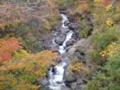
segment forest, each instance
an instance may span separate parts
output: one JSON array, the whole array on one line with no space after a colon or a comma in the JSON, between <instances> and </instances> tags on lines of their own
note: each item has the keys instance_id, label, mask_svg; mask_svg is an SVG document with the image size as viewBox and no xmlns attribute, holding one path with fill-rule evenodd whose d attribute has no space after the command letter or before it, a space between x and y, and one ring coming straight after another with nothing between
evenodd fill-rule
<instances>
[{"instance_id":1,"label":"forest","mask_svg":"<svg viewBox=\"0 0 120 90\"><path fill-rule=\"evenodd\" d=\"M120 90L120 0L0 0L0 90ZM64 63L67 64L64 68ZM59 87L61 89L54 89ZM62 74L62 69L64 71ZM53 80L50 79L53 77Z\"/></svg>"}]
</instances>

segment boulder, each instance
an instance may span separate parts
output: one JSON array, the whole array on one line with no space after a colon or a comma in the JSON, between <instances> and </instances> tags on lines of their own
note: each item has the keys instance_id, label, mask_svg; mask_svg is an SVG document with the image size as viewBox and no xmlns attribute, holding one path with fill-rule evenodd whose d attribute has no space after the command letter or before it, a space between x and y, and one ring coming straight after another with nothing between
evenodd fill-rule
<instances>
[{"instance_id":1,"label":"boulder","mask_svg":"<svg viewBox=\"0 0 120 90\"><path fill-rule=\"evenodd\" d=\"M60 30L62 34L65 34L69 32L69 29L65 28L67 29L61 28L61 30Z\"/></svg>"},{"instance_id":2,"label":"boulder","mask_svg":"<svg viewBox=\"0 0 120 90\"><path fill-rule=\"evenodd\" d=\"M67 26L69 26L69 29L74 30L76 30L78 27L79 26L78 23L71 23Z\"/></svg>"},{"instance_id":3,"label":"boulder","mask_svg":"<svg viewBox=\"0 0 120 90\"><path fill-rule=\"evenodd\" d=\"M66 47L72 46L76 40L72 38L73 39L71 39L66 43Z\"/></svg>"},{"instance_id":4,"label":"boulder","mask_svg":"<svg viewBox=\"0 0 120 90\"><path fill-rule=\"evenodd\" d=\"M72 36L72 38L74 38L76 40L80 40L80 38L78 32L74 32Z\"/></svg>"},{"instance_id":5,"label":"boulder","mask_svg":"<svg viewBox=\"0 0 120 90\"><path fill-rule=\"evenodd\" d=\"M66 26L67 26L71 23L69 21L65 21L64 24Z\"/></svg>"},{"instance_id":6,"label":"boulder","mask_svg":"<svg viewBox=\"0 0 120 90\"><path fill-rule=\"evenodd\" d=\"M69 56L74 55L75 51L77 50L81 52L84 52L84 54L88 53L92 48L91 37L86 38L88 39L82 39L78 41L69 49L68 54Z\"/></svg>"},{"instance_id":7,"label":"boulder","mask_svg":"<svg viewBox=\"0 0 120 90\"><path fill-rule=\"evenodd\" d=\"M60 6L59 11L61 14L66 14L67 12L66 13L66 8L62 7L61 8Z\"/></svg>"},{"instance_id":8,"label":"boulder","mask_svg":"<svg viewBox=\"0 0 120 90\"><path fill-rule=\"evenodd\" d=\"M56 36L55 42L60 45L62 45L66 37L63 33L62 35L61 35L57 37Z\"/></svg>"},{"instance_id":9,"label":"boulder","mask_svg":"<svg viewBox=\"0 0 120 90\"><path fill-rule=\"evenodd\" d=\"M43 90L48 90L48 87L49 83L47 79L48 78L42 77L44 78L39 78L37 81L39 85L40 83L40 89Z\"/></svg>"},{"instance_id":10,"label":"boulder","mask_svg":"<svg viewBox=\"0 0 120 90\"><path fill-rule=\"evenodd\" d=\"M74 56L75 56L80 60L82 60L82 62L86 62L84 61L86 56L84 53L85 52L81 52L77 50L76 52L75 50Z\"/></svg>"},{"instance_id":11,"label":"boulder","mask_svg":"<svg viewBox=\"0 0 120 90\"><path fill-rule=\"evenodd\" d=\"M69 71L68 69L65 73L64 77L65 83L66 86L70 88L71 88L71 84L77 81L74 73L70 72Z\"/></svg>"}]
</instances>

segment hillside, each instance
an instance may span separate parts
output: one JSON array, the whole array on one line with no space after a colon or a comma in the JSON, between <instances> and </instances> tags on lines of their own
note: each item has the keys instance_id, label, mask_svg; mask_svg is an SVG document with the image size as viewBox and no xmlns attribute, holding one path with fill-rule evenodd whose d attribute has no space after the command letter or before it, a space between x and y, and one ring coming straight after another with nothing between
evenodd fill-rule
<instances>
[{"instance_id":1,"label":"hillside","mask_svg":"<svg viewBox=\"0 0 120 90\"><path fill-rule=\"evenodd\" d=\"M120 90L120 0L0 0L0 90ZM59 87L61 89L55 89Z\"/></svg>"}]
</instances>

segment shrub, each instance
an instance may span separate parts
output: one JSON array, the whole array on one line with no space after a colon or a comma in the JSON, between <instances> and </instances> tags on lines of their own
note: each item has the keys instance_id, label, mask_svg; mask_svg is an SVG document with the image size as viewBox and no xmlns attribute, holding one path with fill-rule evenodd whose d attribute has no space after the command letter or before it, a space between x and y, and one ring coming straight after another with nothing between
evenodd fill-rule
<instances>
[{"instance_id":1,"label":"shrub","mask_svg":"<svg viewBox=\"0 0 120 90\"><path fill-rule=\"evenodd\" d=\"M4 39L0 39L0 63L4 61L12 59L11 58L13 53L19 49L21 48L21 46L17 39L15 38L10 38L6 40Z\"/></svg>"},{"instance_id":2,"label":"shrub","mask_svg":"<svg viewBox=\"0 0 120 90\"><path fill-rule=\"evenodd\" d=\"M21 42L23 47L28 51L34 53L36 53L42 51L44 49L42 41L38 38L42 37L39 35L39 36L35 34L38 34L38 30L37 32L32 29L34 28L30 28L28 25L24 24L19 25L16 29L16 31L15 36L19 38Z\"/></svg>"},{"instance_id":3,"label":"shrub","mask_svg":"<svg viewBox=\"0 0 120 90\"><path fill-rule=\"evenodd\" d=\"M73 0L59 0L58 3L60 7L68 8L69 7L73 5L75 1Z\"/></svg>"},{"instance_id":4,"label":"shrub","mask_svg":"<svg viewBox=\"0 0 120 90\"><path fill-rule=\"evenodd\" d=\"M102 58L99 51L95 50L94 50L89 53L89 54L92 59L92 62L98 64L96 65L101 65L106 61L104 59L106 58Z\"/></svg>"},{"instance_id":5,"label":"shrub","mask_svg":"<svg viewBox=\"0 0 120 90\"><path fill-rule=\"evenodd\" d=\"M17 52L13 55L13 59L10 60L3 63L0 67L0 90L22 90L20 89L25 90L38 90L39 86L36 82L37 82L37 79L42 77L46 75L46 72L49 65L54 63L54 62L58 55L57 54L52 52L53 51L43 51L37 54L30 54L23 50L18 52Z\"/></svg>"},{"instance_id":6,"label":"shrub","mask_svg":"<svg viewBox=\"0 0 120 90\"><path fill-rule=\"evenodd\" d=\"M120 51L119 53L120 47L116 47L116 46L114 47L115 53L111 53L110 56L108 53L107 61L105 65L104 65L100 71L98 71L98 73L94 76L93 80L89 81L89 84L88 82L86 90L119 90L120 88ZM118 49L115 49L116 48Z\"/></svg>"},{"instance_id":7,"label":"shrub","mask_svg":"<svg viewBox=\"0 0 120 90\"><path fill-rule=\"evenodd\" d=\"M44 49L42 41L38 40L37 39L35 36L31 35L26 35L26 37L24 37L21 41L26 50L30 52L35 53L42 51Z\"/></svg>"},{"instance_id":8,"label":"shrub","mask_svg":"<svg viewBox=\"0 0 120 90\"><path fill-rule=\"evenodd\" d=\"M120 32L118 31L114 28L108 28L108 30L105 30L105 31L101 33L97 33L97 34L93 36L93 42L94 46L98 51L101 50L105 49L106 46L115 41L117 41L119 36Z\"/></svg>"},{"instance_id":9,"label":"shrub","mask_svg":"<svg viewBox=\"0 0 120 90\"><path fill-rule=\"evenodd\" d=\"M84 18L85 19L80 19L79 23L80 21L79 25L80 24L78 31L79 31L79 35L81 38L85 38L89 36L91 34L92 30L93 27L88 24L89 23L93 23L91 22Z\"/></svg>"},{"instance_id":10,"label":"shrub","mask_svg":"<svg viewBox=\"0 0 120 90\"><path fill-rule=\"evenodd\" d=\"M71 63L68 68L69 68L70 71L78 74L82 73L82 74L86 75L90 73L89 69L82 63L77 61L75 61Z\"/></svg>"},{"instance_id":11,"label":"shrub","mask_svg":"<svg viewBox=\"0 0 120 90\"><path fill-rule=\"evenodd\" d=\"M120 32L116 30L116 29L112 27L113 28L108 28L108 30L103 31L105 32L100 32L94 35L93 36L93 42L94 50L90 52L90 55L93 61L100 65L104 64L104 62L105 62L107 57L106 54L107 53L109 52L104 52L104 51L107 47L108 46L112 43L119 40L119 38Z\"/></svg>"},{"instance_id":12,"label":"shrub","mask_svg":"<svg viewBox=\"0 0 120 90\"><path fill-rule=\"evenodd\" d=\"M3 18L0 18L0 28L1 30L5 30L6 28L13 27L17 27L20 23L24 21L24 17L23 10L20 6L11 4L12 3L5 3L1 5L0 6L1 9L0 16L1 17Z\"/></svg>"}]
</instances>

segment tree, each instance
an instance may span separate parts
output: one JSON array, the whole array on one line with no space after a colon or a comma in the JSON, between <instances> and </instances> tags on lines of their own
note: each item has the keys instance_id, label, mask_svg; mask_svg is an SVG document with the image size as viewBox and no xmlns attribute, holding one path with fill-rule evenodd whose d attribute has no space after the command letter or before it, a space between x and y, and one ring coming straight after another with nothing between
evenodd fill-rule
<instances>
[{"instance_id":1,"label":"tree","mask_svg":"<svg viewBox=\"0 0 120 90\"><path fill-rule=\"evenodd\" d=\"M4 39L0 39L0 62L5 61L11 59L11 55L16 51L21 48L22 48L20 44L16 38L11 38L7 39L6 40Z\"/></svg>"}]
</instances>

